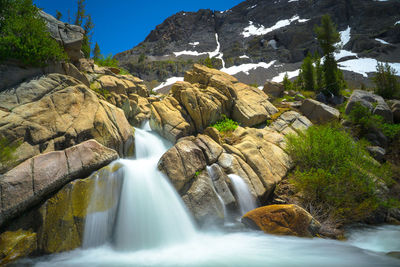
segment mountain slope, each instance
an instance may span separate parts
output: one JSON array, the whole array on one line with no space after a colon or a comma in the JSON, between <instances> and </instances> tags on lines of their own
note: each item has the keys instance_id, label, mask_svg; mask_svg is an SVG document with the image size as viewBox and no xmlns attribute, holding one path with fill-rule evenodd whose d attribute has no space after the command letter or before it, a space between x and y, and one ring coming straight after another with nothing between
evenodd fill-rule
<instances>
[{"instance_id":1,"label":"mountain slope","mask_svg":"<svg viewBox=\"0 0 400 267\"><path fill-rule=\"evenodd\" d=\"M313 30L315 24L319 24L322 15L329 14L342 33L343 48L337 55L343 69L355 71L358 75L347 75L347 78L360 79L375 69L376 60L396 63L400 61L400 1L396 0L381 1L369 0L248 0L226 11L199 10L198 12L180 12L168 18L148 35L144 41L134 48L116 55L122 66L129 69L133 74L143 79L163 81L174 76L180 76L196 62L207 57L214 58L213 62L216 67L236 76L243 82L263 84L267 79L282 80L284 71L289 71L289 75L295 76L302 60L309 52L314 53L320 50ZM400 70L400 64L393 64L394 67Z\"/></svg>"}]
</instances>

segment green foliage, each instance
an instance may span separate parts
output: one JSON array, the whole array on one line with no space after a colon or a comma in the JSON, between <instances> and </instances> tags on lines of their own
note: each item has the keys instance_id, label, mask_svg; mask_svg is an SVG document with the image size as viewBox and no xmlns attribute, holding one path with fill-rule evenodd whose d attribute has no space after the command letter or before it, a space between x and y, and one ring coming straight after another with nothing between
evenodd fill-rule
<instances>
[{"instance_id":1,"label":"green foliage","mask_svg":"<svg viewBox=\"0 0 400 267\"><path fill-rule=\"evenodd\" d=\"M19 145L20 144L10 144L6 137L4 138L0 137L0 164L6 164L12 162L14 159L15 161L15 154L14 156L15 151Z\"/></svg>"},{"instance_id":2,"label":"green foliage","mask_svg":"<svg viewBox=\"0 0 400 267\"><path fill-rule=\"evenodd\" d=\"M296 168L293 176L290 180L298 191L302 192L303 199L312 209L322 211L314 215L323 219L332 219L337 222L356 221L364 219L379 207L383 205L383 201L378 197L379 181L385 182L390 180L391 174L388 166L376 164L369 156L362 145L354 141L351 136L338 126L333 125L311 126L306 132L295 136L290 134L287 138L287 151L294 161Z\"/></svg>"},{"instance_id":3,"label":"green foliage","mask_svg":"<svg viewBox=\"0 0 400 267\"><path fill-rule=\"evenodd\" d=\"M305 90L314 91L315 89L315 77L313 64L313 60L311 54L308 54L306 58L305 58L301 67L303 79L304 79L303 88L301 89Z\"/></svg>"},{"instance_id":4,"label":"green foliage","mask_svg":"<svg viewBox=\"0 0 400 267\"><path fill-rule=\"evenodd\" d=\"M334 57L334 52L338 48L334 45L340 41L340 35L331 19L329 15L324 15L321 20L321 26L316 26L315 31L319 44L323 51L325 56L323 69L325 84L326 94L332 93L337 96L344 85L343 75L337 66L337 63Z\"/></svg>"},{"instance_id":5,"label":"green foliage","mask_svg":"<svg viewBox=\"0 0 400 267\"><path fill-rule=\"evenodd\" d=\"M143 52L142 55L141 53L138 59L138 63L141 63L145 61L147 57L146 56Z\"/></svg>"},{"instance_id":6,"label":"green foliage","mask_svg":"<svg viewBox=\"0 0 400 267\"><path fill-rule=\"evenodd\" d=\"M98 43L96 42L95 46L92 53L93 53L93 58L95 62L99 60L101 57L101 53Z\"/></svg>"},{"instance_id":7,"label":"green foliage","mask_svg":"<svg viewBox=\"0 0 400 267\"><path fill-rule=\"evenodd\" d=\"M233 131L238 127L238 123L237 122L230 119L224 115L221 116L223 117L220 121L210 126L215 128L221 133Z\"/></svg>"},{"instance_id":8,"label":"green foliage","mask_svg":"<svg viewBox=\"0 0 400 267\"><path fill-rule=\"evenodd\" d=\"M292 90L293 88L293 83L289 80L288 75L286 72L285 75L283 79L283 84L285 92L286 91Z\"/></svg>"},{"instance_id":9,"label":"green foliage","mask_svg":"<svg viewBox=\"0 0 400 267\"><path fill-rule=\"evenodd\" d=\"M77 10L75 20L75 25L81 26L85 30L85 34L83 40L81 49L84 54L86 58L90 58L91 46L91 41L93 33L92 32L94 25L91 16L92 15L86 14L85 5L85 0L78 0L77 3Z\"/></svg>"},{"instance_id":10,"label":"green foliage","mask_svg":"<svg viewBox=\"0 0 400 267\"><path fill-rule=\"evenodd\" d=\"M321 65L321 61L320 57L317 52L314 59L315 65L315 88L317 92L321 92L323 89L325 84L324 77L323 69Z\"/></svg>"},{"instance_id":11,"label":"green foliage","mask_svg":"<svg viewBox=\"0 0 400 267\"><path fill-rule=\"evenodd\" d=\"M200 175L200 171L196 171L194 177L198 177Z\"/></svg>"},{"instance_id":12,"label":"green foliage","mask_svg":"<svg viewBox=\"0 0 400 267\"><path fill-rule=\"evenodd\" d=\"M204 65L209 68L211 68L218 69L222 67L222 61L219 59L214 57L210 58L208 55L208 57L204 59L200 59L199 62L200 64Z\"/></svg>"},{"instance_id":13,"label":"green foliage","mask_svg":"<svg viewBox=\"0 0 400 267\"><path fill-rule=\"evenodd\" d=\"M63 49L55 40L51 38L50 34L47 30L45 23L38 14L38 8L32 4L32 0L0 0L0 62L9 59L15 59L21 61L23 64L31 66L45 66L51 61L65 60L67 57Z\"/></svg>"},{"instance_id":14,"label":"green foliage","mask_svg":"<svg viewBox=\"0 0 400 267\"><path fill-rule=\"evenodd\" d=\"M61 20L62 16L62 13L58 10L56 10L56 14L55 18L58 20Z\"/></svg>"},{"instance_id":15,"label":"green foliage","mask_svg":"<svg viewBox=\"0 0 400 267\"><path fill-rule=\"evenodd\" d=\"M358 135L362 136L368 133L372 129L377 129L381 130L384 135L389 138L393 140L398 137L400 137L400 124L396 124L386 123L382 116L377 115L373 115L367 107L365 107L359 103L356 103L349 114L350 121L358 127Z\"/></svg>"},{"instance_id":16,"label":"green foliage","mask_svg":"<svg viewBox=\"0 0 400 267\"><path fill-rule=\"evenodd\" d=\"M253 84L249 84L249 86L257 88L260 86L256 83L251 83Z\"/></svg>"},{"instance_id":17,"label":"green foliage","mask_svg":"<svg viewBox=\"0 0 400 267\"><path fill-rule=\"evenodd\" d=\"M105 57L102 55L100 55L98 59L95 59L95 63L100 66L108 67L112 67L119 68L119 63L117 59L113 58L114 57L110 54Z\"/></svg>"},{"instance_id":18,"label":"green foliage","mask_svg":"<svg viewBox=\"0 0 400 267\"><path fill-rule=\"evenodd\" d=\"M400 98L400 86L396 76L397 73L395 69L393 69L388 63L382 64L384 63L378 63L376 67L377 72L373 79L372 79L376 86L375 91L375 93L382 96L382 97L390 99L391 98Z\"/></svg>"},{"instance_id":19,"label":"green foliage","mask_svg":"<svg viewBox=\"0 0 400 267\"><path fill-rule=\"evenodd\" d=\"M95 82L90 85L90 89L91 89L97 93L101 95L106 99L107 99L111 96L110 92L106 89L100 86Z\"/></svg>"}]
</instances>

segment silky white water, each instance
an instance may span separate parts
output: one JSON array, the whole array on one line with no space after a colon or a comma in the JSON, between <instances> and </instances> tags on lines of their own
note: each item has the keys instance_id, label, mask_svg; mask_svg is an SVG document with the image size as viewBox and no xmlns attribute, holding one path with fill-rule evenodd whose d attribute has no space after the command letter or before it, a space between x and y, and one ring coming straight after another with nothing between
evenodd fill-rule
<instances>
[{"instance_id":1,"label":"silky white water","mask_svg":"<svg viewBox=\"0 0 400 267\"><path fill-rule=\"evenodd\" d=\"M241 216L242 215L243 215L249 211L254 209L257 208L256 202L249 189L247 184L245 182L240 176L233 174L229 174L228 176L232 182L239 206Z\"/></svg>"},{"instance_id":2,"label":"silky white water","mask_svg":"<svg viewBox=\"0 0 400 267\"><path fill-rule=\"evenodd\" d=\"M34 259L25 259L16 263L39 266L189 266L336 266L399 266L400 260L385 256L386 252L399 250L400 226L386 226L367 229L367 236L362 235L364 230L356 230L346 243L332 240L275 236L253 231L229 233L223 231L207 233L197 231L181 199L165 177L159 173L155 165L167 147L160 138L147 131L138 129L136 133L137 156L135 160L120 160L116 162L123 165L123 182L117 212L111 207L109 213L92 216L94 220L96 216L101 218L100 223L93 223L85 228L85 239L89 245L81 249ZM98 233L101 237L98 241L92 241L86 233L92 226L94 234ZM392 236L387 243L383 237ZM106 234L101 233L101 229L106 230ZM105 243L95 248L99 243Z\"/></svg>"}]
</instances>

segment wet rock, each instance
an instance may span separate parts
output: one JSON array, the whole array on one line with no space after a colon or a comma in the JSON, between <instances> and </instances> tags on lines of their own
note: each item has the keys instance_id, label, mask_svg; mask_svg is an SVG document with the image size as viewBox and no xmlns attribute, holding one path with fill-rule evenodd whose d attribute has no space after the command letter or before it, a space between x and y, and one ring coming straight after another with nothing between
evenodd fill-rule
<instances>
[{"instance_id":1,"label":"wet rock","mask_svg":"<svg viewBox=\"0 0 400 267\"><path fill-rule=\"evenodd\" d=\"M321 226L319 222L312 217L309 213L299 206L291 204L293 205L271 205L258 208L249 212L242 217L242 222L250 228L263 231L266 233L280 235L290 235L302 237L312 237L317 235Z\"/></svg>"},{"instance_id":2,"label":"wet rock","mask_svg":"<svg viewBox=\"0 0 400 267\"><path fill-rule=\"evenodd\" d=\"M14 232L9 231L5 232L0 235L0 264L5 265L16 260L20 258L27 257L37 249L37 234L30 231L17 230L19 231L12 231Z\"/></svg>"},{"instance_id":3,"label":"wet rock","mask_svg":"<svg viewBox=\"0 0 400 267\"><path fill-rule=\"evenodd\" d=\"M90 140L69 148L63 151L55 151L39 155L29 159L3 175L0 180L1 200L2 207L0 217L0 226L8 220L21 214L31 207L42 201L45 197L54 192L72 180L88 176L92 172L108 164L112 161L118 158L118 154L113 150L103 146L95 140Z\"/></svg>"}]
</instances>

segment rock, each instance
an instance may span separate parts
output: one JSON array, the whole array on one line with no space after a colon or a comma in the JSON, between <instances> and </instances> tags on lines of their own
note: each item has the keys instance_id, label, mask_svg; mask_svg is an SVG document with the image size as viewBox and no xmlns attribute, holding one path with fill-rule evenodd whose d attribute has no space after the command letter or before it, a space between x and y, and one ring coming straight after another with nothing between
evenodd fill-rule
<instances>
[{"instance_id":1,"label":"rock","mask_svg":"<svg viewBox=\"0 0 400 267\"><path fill-rule=\"evenodd\" d=\"M366 148L373 158L379 162L383 163L385 161L385 157L386 151L384 148L377 146L368 146Z\"/></svg>"},{"instance_id":2,"label":"rock","mask_svg":"<svg viewBox=\"0 0 400 267\"><path fill-rule=\"evenodd\" d=\"M389 141L387 137L383 134L381 130L375 128L371 128L364 137L372 144L376 146L383 147L387 147L387 146L389 143Z\"/></svg>"},{"instance_id":3,"label":"rock","mask_svg":"<svg viewBox=\"0 0 400 267\"><path fill-rule=\"evenodd\" d=\"M296 102L297 101L302 101L306 99L301 93L297 93L294 98Z\"/></svg>"},{"instance_id":4,"label":"rock","mask_svg":"<svg viewBox=\"0 0 400 267\"><path fill-rule=\"evenodd\" d=\"M13 232L9 231L5 232L0 235L0 265L5 265L20 258L27 257L37 249L37 237L36 233L29 231L18 230Z\"/></svg>"},{"instance_id":5,"label":"rock","mask_svg":"<svg viewBox=\"0 0 400 267\"><path fill-rule=\"evenodd\" d=\"M394 258L400 259L400 251L393 251L386 253L386 255Z\"/></svg>"},{"instance_id":6,"label":"rock","mask_svg":"<svg viewBox=\"0 0 400 267\"><path fill-rule=\"evenodd\" d=\"M288 111L281 114L269 127L285 135L290 134L295 134L300 131L303 131L312 126L312 122L297 112L293 111Z\"/></svg>"},{"instance_id":7,"label":"rock","mask_svg":"<svg viewBox=\"0 0 400 267\"><path fill-rule=\"evenodd\" d=\"M300 108L300 111L309 119L314 123L321 124L325 123L339 119L340 113L337 109L331 107L315 100L310 99L306 99Z\"/></svg>"},{"instance_id":8,"label":"rock","mask_svg":"<svg viewBox=\"0 0 400 267\"><path fill-rule=\"evenodd\" d=\"M173 147L166 152L161 158L158 164L158 168L169 177L173 184L176 190L181 193L187 190L187 185L191 183L197 172L203 170L206 166L206 160L202 150L193 142L189 140L184 140L179 142Z\"/></svg>"},{"instance_id":9,"label":"rock","mask_svg":"<svg viewBox=\"0 0 400 267\"><path fill-rule=\"evenodd\" d=\"M130 75L118 75L120 76L102 75L97 80L102 88L110 92L114 92L118 94L122 94L126 96L130 94L136 94L143 97L147 97L149 96L147 88L144 84L143 81Z\"/></svg>"},{"instance_id":10,"label":"rock","mask_svg":"<svg viewBox=\"0 0 400 267\"><path fill-rule=\"evenodd\" d=\"M224 219L224 209L223 204L219 201L218 196L216 193L211 179L206 171L201 171L195 178L191 186L187 191L182 197L182 198L186 205L192 213L197 222L201 225L205 225L207 223L216 221L222 223Z\"/></svg>"},{"instance_id":11,"label":"rock","mask_svg":"<svg viewBox=\"0 0 400 267\"><path fill-rule=\"evenodd\" d=\"M392 123L393 121L393 115L391 110L382 97L374 94L370 92L361 90L354 90L347 103L345 111L346 114L349 114L355 105L357 103L358 103L367 108L375 115L379 115L383 117L387 122Z\"/></svg>"},{"instance_id":12,"label":"rock","mask_svg":"<svg viewBox=\"0 0 400 267\"><path fill-rule=\"evenodd\" d=\"M126 119L123 111L103 100L100 100L94 92L72 77L58 74L50 74L23 84L14 90L0 91L0 107L3 111L0 128L0 135L5 137L11 142L19 142L20 146L15 150L17 158L13 165L0 166L0 173L38 154L51 151L64 149L89 139L95 139L100 143L117 151L121 156L133 155L134 146L134 131Z\"/></svg>"},{"instance_id":13,"label":"rock","mask_svg":"<svg viewBox=\"0 0 400 267\"><path fill-rule=\"evenodd\" d=\"M85 31L79 26L66 23L60 21L56 19L52 16L40 10L39 9L39 14L41 18L43 18L46 23L48 31L50 32L51 37L60 43L64 48L71 61L77 61L81 56L81 48Z\"/></svg>"},{"instance_id":14,"label":"rock","mask_svg":"<svg viewBox=\"0 0 400 267\"><path fill-rule=\"evenodd\" d=\"M391 108L393 115L393 119L394 123L400 123L400 100L393 100L392 103Z\"/></svg>"},{"instance_id":15,"label":"rock","mask_svg":"<svg viewBox=\"0 0 400 267\"><path fill-rule=\"evenodd\" d=\"M247 85L242 83L236 83L234 86L236 90L237 94L237 99L233 107L232 114L232 119L236 121L241 125L245 127L248 126L250 127L264 122L273 114L277 113L278 109L271 104L268 100L268 96L263 92L256 88Z\"/></svg>"},{"instance_id":16,"label":"rock","mask_svg":"<svg viewBox=\"0 0 400 267\"><path fill-rule=\"evenodd\" d=\"M237 206L236 200L228 186L227 182L230 182L230 179L219 165L214 163L209 167L207 167L207 171L212 180L216 193L220 196L223 201L225 206L231 209L236 206Z\"/></svg>"},{"instance_id":17,"label":"rock","mask_svg":"<svg viewBox=\"0 0 400 267\"><path fill-rule=\"evenodd\" d=\"M283 84L274 82L267 81L264 85L263 90L263 92L274 97L281 97L283 96L284 88Z\"/></svg>"},{"instance_id":18,"label":"rock","mask_svg":"<svg viewBox=\"0 0 400 267\"><path fill-rule=\"evenodd\" d=\"M215 123L222 118L222 114L229 115L233 101L233 99L226 96L225 93L229 93L228 89L225 91L218 88L211 87L209 86L203 89L202 89L187 82L177 82L172 86L171 91L173 96L188 113L193 122L197 132L203 132L204 129L210 125Z\"/></svg>"},{"instance_id":19,"label":"rock","mask_svg":"<svg viewBox=\"0 0 400 267\"><path fill-rule=\"evenodd\" d=\"M217 88L221 90L227 89L231 94L230 96L234 97L235 96L233 88L232 89L233 84L239 82L236 78L221 71L214 69L209 68L203 65L197 64L193 64L193 70L186 72L184 80L187 82L194 84L198 83L204 86L209 86ZM218 88L222 86L224 88Z\"/></svg>"},{"instance_id":20,"label":"rock","mask_svg":"<svg viewBox=\"0 0 400 267\"><path fill-rule=\"evenodd\" d=\"M152 103L151 108L150 124L151 128L157 132L162 136L173 143L175 143L179 138L193 134L195 131L194 124L192 120L186 111L180 106L178 101L174 98L169 96L160 101L156 101Z\"/></svg>"},{"instance_id":21,"label":"rock","mask_svg":"<svg viewBox=\"0 0 400 267\"><path fill-rule=\"evenodd\" d=\"M39 208L40 220L41 222L38 228L38 248L45 253L57 253L72 250L82 246L84 234L84 226L86 217L90 214L98 212L108 212L109 216L109 220L114 220L116 215L116 208L118 205L120 190L122 183L122 171L120 171L120 165L116 164L112 166L107 166L100 170L94 173L89 178L76 180L64 186L59 192L49 199ZM111 230L110 233L98 233L107 238L111 238ZM101 197L96 197L95 193Z\"/></svg>"},{"instance_id":22,"label":"rock","mask_svg":"<svg viewBox=\"0 0 400 267\"><path fill-rule=\"evenodd\" d=\"M319 222L312 217L309 213L299 206L291 204L292 205L271 205L258 208L249 212L242 217L242 223L251 228L264 231L265 233L281 235L290 235L302 237L313 237L317 235L321 226Z\"/></svg>"},{"instance_id":23,"label":"rock","mask_svg":"<svg viewBox=\"0 0 400 267\"><path fill-rule=\"evenodd\" d=\"M108 164L112 161L118 158L118 154L113 150L103 146L95 140L90 140L69 148L63 151L55 151L38 155L25 161L2 176L0 181L1 203L0 225L12 218L22 213L31 207L42 201L44 197L54 192L69 182L75 179L85 177L94 171Z\"/></svg>"},{"instance_id":24,"label":"rock","mask_svg":"<svg viewBox=\"0 0 400 267\"><path fill-rule=\"evenodd\" d=\"M236 140L235 143L231 144L232 149L231 152L239 157L250 166L250 167L257 176L249 175L252 185L257 184L257 180L261 181L265 189L262 196L259 195L259 199L264 200L271 194L276 185L287 173L291 166L291 162L288 156L283 149L284 145L284 137L275 131L267 129L244 128L238 127L232 134L232 139ZM229 164L225 163L220 166L225 168Z\"/></svg>"},{"instance_id":25,"label":"rock","mask_svg":"<svg viewBox=\"0 0 400 267\"><path fill-rule=\"evenodd\" d=\"M129 96L122 94L117 94L113 92L107 100L112 104L120 108L124 111L125 115L128 120L130 124L136 127L141 127L144 122L149 120L151 115L151 105L147 98L140 96L136 94L129 94Z\"/></svg>"}]
</instances>

